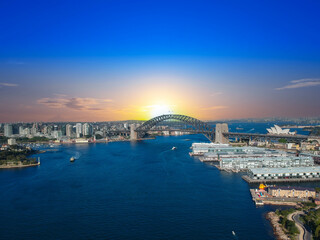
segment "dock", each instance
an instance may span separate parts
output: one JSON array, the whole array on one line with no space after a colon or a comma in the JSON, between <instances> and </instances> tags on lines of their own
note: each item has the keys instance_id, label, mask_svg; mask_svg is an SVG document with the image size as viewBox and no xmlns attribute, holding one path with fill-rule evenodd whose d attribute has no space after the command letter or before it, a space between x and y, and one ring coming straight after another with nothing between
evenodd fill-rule
<instances>
[{"instance_id":1,"label":"dock","mask_svg":"<svg viewBox=\"0 0 320 240\"><path fill-rule=\"evenodd\" d=\"M302 198L290 198L278 197L274 197L267 193L266 191L258 192L258 189L250 189L250 193L252 197L252 199L255 203L257 205L278 205L295 206L300 202L311 202L310 200ZM262 194L259 197L258 193Z\"/></svg>"},{"instance_id":2,"label":"dock","mask_svg":"<svg viewBox=\"0 0 320 240\"><path fill-rule=\"evenodd\" d=\"M257 183L257 184L262 182L265 183L278 183L280 182L284 183L289 182L320 182L320 179L318 178L300 178L276 179L262 179L264 180L258 179L253 179L246 175L242 176L242 179L249 183L249 184L253 183Z\"/></svg>"}]
</instances>

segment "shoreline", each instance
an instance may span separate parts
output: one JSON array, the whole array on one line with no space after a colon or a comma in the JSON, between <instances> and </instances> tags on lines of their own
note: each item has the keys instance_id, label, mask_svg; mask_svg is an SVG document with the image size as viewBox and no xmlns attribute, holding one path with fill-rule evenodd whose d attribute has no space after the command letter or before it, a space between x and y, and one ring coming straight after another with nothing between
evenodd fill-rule
<instances>
[{"instance_id":1,"label":"shoreline","mask_svg":"<svg viewBox=\"0 0 320 240\"><path fill-rule=\"evenodd\" d=\"M31 164L25 165L21 164L17 165L10 165L8 166L9 165L2 166L4 165L0 165L0 169L6 169L17 168L21 168L32 167L41 165L38 163L34 163L36 164Z\"/></svg>"},{"instance_id":2,"label":"shoreline","mask_svg":"<svg viewBox=\"0 0 320 240\"><path fill-rule=\"evenodd\" d=\"M270 223L273 229L273 232L277 240L292 240L288 236L284 231L280 223L279 222L279 217L275 212L271 211L272 212L268 212L265 217Z\"/></svg>"}]
</instances>

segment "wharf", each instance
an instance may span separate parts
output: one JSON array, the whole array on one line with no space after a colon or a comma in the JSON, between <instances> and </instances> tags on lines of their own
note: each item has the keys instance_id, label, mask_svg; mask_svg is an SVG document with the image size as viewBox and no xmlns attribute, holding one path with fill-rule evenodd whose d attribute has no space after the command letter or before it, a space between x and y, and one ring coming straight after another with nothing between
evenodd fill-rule
<instances>
[{"instance_id":1,"label":"wharf","mask_svg":"<svg viewBox=\"0 0 320 240\"><path fill-rule=\"evenodd\" d=\"M282 182L284 183L289 182L315 182L320 181L320 179L318 178L300 178L282 179L251 179L249 176L245 175L241 177L244 179L242 180L244 180L250 184L253 183L261 183L261 182L265 183Z\"/></svg>"},{"instance_id":2,"label":"wharf","mask_svg":"<svg viewBox=\"0 0 320 240\"><path fill-rule=\"evenodd\" d=\"M189 155L192 157L193 156L203 156L203 154L197 154L190 152L189 151Z\"/></svg>"},{"instance_id":3,"label":"wharf","mask_svg":"<svg viewBox=\"0 0 320 240\"><path fill-rule=\"evenodd\" d=\"M265 205L263 204L272 205L278 205L295 206L300 202L310 202L310 200L302 198L296 198L274 197L269 194L265 191L259 191L256 189L250 189L250 191L252 198L256 205ZM261 194L260 196L257 194Z\"/></svg>"}]
</instances>

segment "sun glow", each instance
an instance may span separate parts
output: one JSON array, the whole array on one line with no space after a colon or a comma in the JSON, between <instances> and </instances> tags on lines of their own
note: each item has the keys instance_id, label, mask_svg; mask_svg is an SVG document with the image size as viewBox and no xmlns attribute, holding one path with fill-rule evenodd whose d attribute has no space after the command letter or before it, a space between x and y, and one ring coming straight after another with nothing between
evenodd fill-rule
<instances>
[{"instance_id":1,"label":"sun glow","mask_svg":"<svg viewBox=\"0 0 320 240\"><path fill-rule=\"evenodd\" d=\"M150 108L150 115L152 118L158 116L165 114L168 114L173 113L173 110L171 106L162 104L160 105L152 105L147 107Z\"/></svg>"}]
</instances>

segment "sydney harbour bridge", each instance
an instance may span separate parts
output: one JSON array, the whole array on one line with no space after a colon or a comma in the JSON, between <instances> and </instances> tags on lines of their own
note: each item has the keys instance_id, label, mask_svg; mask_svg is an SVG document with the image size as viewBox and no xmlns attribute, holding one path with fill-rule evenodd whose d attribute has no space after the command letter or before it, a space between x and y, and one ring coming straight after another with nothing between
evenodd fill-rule
<instances>
[{"instance_id":1,"label":"sydney harbour bridge","mask_svg":"<svg viewBox=\"0 0 320 240\"><path fill-rule=\"evenodd\" d=\"M214 126L202 121L192 117L184 115L176 114L165 114L153 118L145 122L140 125L136 124L130 124L130 130L112 130L107 132L107 135L130 135L130 139L133 140L143 139L148 133L166 131L175 131L192 133L197 134L202 134L206 137L212 142L221 143L228 143L230 138L237 139L245 139L274 140L285 139L292 142L298 142L303 141L308 139L308 136L302 135L279 135L265 134L251 133L229 132L228 123L218 123ZM184 123L190 126L192 128L184 129L181 128L177 129L160 129L155 127L159 124L168 121L168 120L179 121Z\"/></svg>"}]
</instances>

